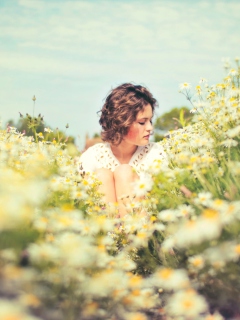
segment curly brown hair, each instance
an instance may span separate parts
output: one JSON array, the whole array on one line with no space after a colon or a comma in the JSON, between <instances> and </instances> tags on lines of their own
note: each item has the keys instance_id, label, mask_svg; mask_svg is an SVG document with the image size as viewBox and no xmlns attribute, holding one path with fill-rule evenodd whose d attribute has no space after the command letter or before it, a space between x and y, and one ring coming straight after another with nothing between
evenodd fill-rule
<instances>
[{"instance_id":1,"label":"curly brown hair","mask_svg":"<svg viewBox=\"0 0 240 320\"><path fill-rule=\"evenodd\" d=\"M148 89L140 85L136 85L129 83L124 83L111 91L107 97L103 106L101 110L100 109L101 114L99 122L103 129L101 133L102 140L110 143L114 145L119 145L123 138L127 134L132 123L136 120L137 114L145 108L149 104L151 105L153 113L157 105L157 101L149 91Z\"/></svg>"}]
</instances>

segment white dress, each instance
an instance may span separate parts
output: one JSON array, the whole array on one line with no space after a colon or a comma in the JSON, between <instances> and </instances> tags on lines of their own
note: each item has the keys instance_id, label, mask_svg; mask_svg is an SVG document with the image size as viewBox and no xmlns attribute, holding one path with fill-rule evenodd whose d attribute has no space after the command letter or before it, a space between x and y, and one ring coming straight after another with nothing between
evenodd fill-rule
<instances>
[{"instance_id":1,"label":"white dress","mask_svg":"<svg viewBox=\"0 0 240 320\"><path fill-rule=\"evenodd\" d=\"M109 143L105 142L106 143L99 143L89 148L80 156L79 163L79 171L92 173L98 169L103 168L109 169L113 172L121 164L114 155L112 151ZM134 168L139 176L144 172L152 165L155 160L159 160L166 163L167 162L166 155L161 145L150 141L147 145L143 146L139 146L133 155L128 164Z\"/></svg>"}]
</instances>

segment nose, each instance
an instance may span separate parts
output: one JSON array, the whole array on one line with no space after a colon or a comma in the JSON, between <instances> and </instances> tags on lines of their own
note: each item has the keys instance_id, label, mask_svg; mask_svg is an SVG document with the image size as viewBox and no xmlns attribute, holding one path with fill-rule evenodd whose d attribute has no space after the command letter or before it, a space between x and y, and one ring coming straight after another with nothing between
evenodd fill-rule
<instances>
[{"instance_id":1,"label":"nose","mask_svg":"<svg viewBox=\"0 0 240 320\"><path fill-rule=\"evenodd\" d=\"M151 122L152 121L148 121L147 131L148 129L148 131L152 131L153 130L153 126Z\"/></svg>"}]
</instances>

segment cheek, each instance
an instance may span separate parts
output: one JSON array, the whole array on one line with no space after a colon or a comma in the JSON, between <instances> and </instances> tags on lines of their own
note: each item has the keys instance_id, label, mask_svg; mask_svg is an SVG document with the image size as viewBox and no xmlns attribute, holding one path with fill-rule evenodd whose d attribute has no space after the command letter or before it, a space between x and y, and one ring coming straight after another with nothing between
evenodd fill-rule
<instances>
[{"instance_id":1,"label":"cheek","mask_svg":"<svg viewBox=\"0 0 240 320\"><path fill-rule=\"evenodd\" d=\"M137 137L138 135L139 130L136 128L130 128L128 132L127 137L129 139L133 139Z\"/></svg>"},{"instance_id":2,"label":"cheek","mask_svg":"<svg viewBox=\"0 0 240 320\"><path fill-rule=\"evenodd\" d=\"M133 128L135 127L131 128L130 129L126 137L129 139L134 139L138 137L139 133L139 129L137 128Z\"/></svg>"}]
</instances>

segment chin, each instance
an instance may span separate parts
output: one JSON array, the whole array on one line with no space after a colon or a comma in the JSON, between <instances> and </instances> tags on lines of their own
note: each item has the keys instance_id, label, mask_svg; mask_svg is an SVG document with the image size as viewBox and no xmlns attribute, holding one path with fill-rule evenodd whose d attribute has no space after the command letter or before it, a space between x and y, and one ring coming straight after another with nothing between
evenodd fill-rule
<instances>
[{"instance_id":1,"label":"chin","mask_svg":"<svg viewBox=\"0 0 240 320\"><path fill-rule=\"evenodd\" d=\"M143 140L140 144L139 142L139 146L143 146L147 145L150 141L149 140L145 140L144 142Z\"/></svg>"}]
</instances>

